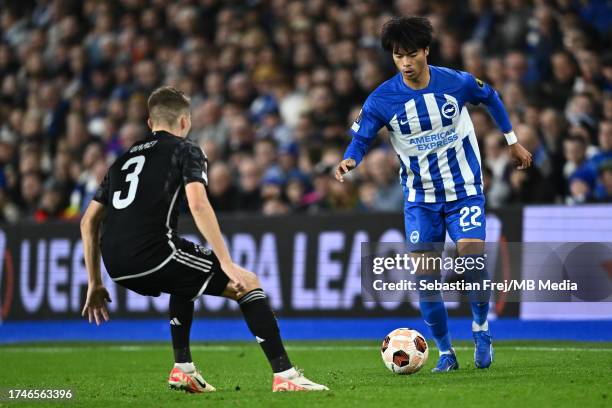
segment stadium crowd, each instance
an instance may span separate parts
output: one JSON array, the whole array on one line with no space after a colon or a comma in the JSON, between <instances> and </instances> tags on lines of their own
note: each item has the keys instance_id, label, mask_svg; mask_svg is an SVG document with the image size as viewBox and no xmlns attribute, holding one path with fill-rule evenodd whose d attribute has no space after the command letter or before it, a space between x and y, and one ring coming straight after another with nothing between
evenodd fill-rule
<instances>
[{"instance_id":1,"label":"stadium crowd","mask_svg":"<svg viewBox=\"0 0 612 408\"><path fill-rule=\"evenodd\" d=\"M424 15L431 19L436 37L430 53L429 63L465 70L493 85L500 93L512 119L519 141L534 154L534 166L526 171L516 171L505 152L505 140L483 108L470 108L482 154L488 205L492 208L518 203L572 203L612 201L612 56L610 52L612 12L606 0L471 0L467 1L419 0L380 1L376 0L248 0L242 1L196 0L76 0L0 1L0 221L76 218L84 210L112 161L133 143L148 136L146 98L158 85L174 85L192 98L192 129L189 136L203 148L209 159L209 195L214 208L219 212L306 213L338 210L401 211L403 198L398 179L399 164L383 130L363 163L344 184L333 181L332 172L350 139L347 132L367 95L395 72L390 55L383 53L378 42L381 25L393 15Z\"/></svg>"}]
</instances>

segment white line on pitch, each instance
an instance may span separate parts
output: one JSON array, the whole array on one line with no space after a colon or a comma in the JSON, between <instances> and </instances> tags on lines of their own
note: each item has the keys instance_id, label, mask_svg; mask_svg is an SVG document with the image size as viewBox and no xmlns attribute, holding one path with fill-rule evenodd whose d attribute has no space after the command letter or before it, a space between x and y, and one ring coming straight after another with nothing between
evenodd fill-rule
<instances>
[{"instance_id":1,"label":"white line on pitch","mask_svg":"<svg viewBox=\"0 0 612 408\"><path fill-rule=\"evenodd\" d=\"M93 343L92 347L81 346L77 347L70 346L62 347L43 347L35 346L31 347L21 346L0 346L0 353L5 352L30 353L62 353L94 351L101 349L112 351L127 352L135 352L155 350L171 350L170 346L154 345L117 345L97 346ZM612 348L582 347L556 347L534 346L509 346L499 345L494 347L497 350L520 351L572 352L612 352ZM290 351L337 351L341 350L364 351L377 349L375 345L369 346L345 345L347 346L319 346L289 345L285 348ZM198 351L208 351L215 352L234 351L237 349L248 347L247 345L235 345L231 346L213 345L193 345L190 349ZM472 351L473 347L459 346L454 348L461 351Z\"/></svg>"}]
</instances>

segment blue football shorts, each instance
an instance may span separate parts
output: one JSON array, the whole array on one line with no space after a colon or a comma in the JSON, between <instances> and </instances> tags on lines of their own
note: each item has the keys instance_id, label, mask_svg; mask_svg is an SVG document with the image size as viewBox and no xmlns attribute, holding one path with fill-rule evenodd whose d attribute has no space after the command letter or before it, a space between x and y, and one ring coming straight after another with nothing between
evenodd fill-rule
<instances>
[{"instance_id":1,"label":"blue football shorts","mask_svg":"<svg viewBox=\"0 0 612 408\"><path fill-rule=\"evenodd\" d=\"M485 205L485 195L477 195L462 198L454 201L443 203L405 202L404 210L407 247L410 252L439 251L443 248L447 230L451 239L455 242L461 239L468 238L485 240L486 232Z\"/></svg>"}]
</instances>

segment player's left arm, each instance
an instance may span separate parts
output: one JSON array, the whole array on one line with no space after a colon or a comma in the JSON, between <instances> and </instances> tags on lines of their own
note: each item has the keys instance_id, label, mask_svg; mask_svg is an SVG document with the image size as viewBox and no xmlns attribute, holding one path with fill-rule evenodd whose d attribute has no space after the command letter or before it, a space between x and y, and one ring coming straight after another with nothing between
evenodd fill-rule
<instances>
[{"instance_id":1,"label":"player's left arm","mask_svg":"<svg viewBox=\"0 0 612 408\"><path fill-rule=\"evenodd\" d=\"M238 294L243 293L246 286L244 278L243 269L233 262L223 238L217 218L208 198L205 187L208 183L208 159L200 147L190 142L186 142L182 146L180 151L180 166L188 205L197 227L212 248L219 261L221 268L230 280Z\"/></svg>"},{"instance_id":2,"label":"player's left arm","mask_svg":"<svg viewBox=\"0 0 612 408\"><path fill-rule=\"evenodd\" d=\"M511 155L518 163L518 169L525 169L531 166L532 162L532 154L520 144L512 128L508 114L498 93L494 88L481 80L476 78L470 74L464 73L464 85L467 91L467 100L472 103L477 104L483 103L486 107L500 129L503 132L510 150Z\"/></svg>"},{"instance_id":3,"label":"player's left arm","mask_svg":"<svg viewBox=\"0 0 612 408\"><path fill-rule=\"evenodd\" d=\"M80 226L83 245L83 253L86 267L88 274L88 287L86 301L82 312L82 316L87 315L90 323L94 320L98 326L103 320L108 321L109 317L106 302L111 302L110 296L103 284L101 275L100 262L101 258L100 254L99 237L100 229L106 208L103 204L95 200L92 200L86 210L81 220Z\"/></svg>"}]
</instances>

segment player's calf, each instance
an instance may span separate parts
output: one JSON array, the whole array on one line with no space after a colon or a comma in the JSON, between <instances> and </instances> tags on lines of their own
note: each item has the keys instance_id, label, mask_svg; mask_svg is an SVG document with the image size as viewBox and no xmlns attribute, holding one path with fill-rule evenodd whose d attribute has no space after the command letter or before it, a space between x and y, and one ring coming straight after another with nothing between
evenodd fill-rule
<instances>
[{"instance_id":1,"label":"player's calf","mask_svg":"<svg viewBox=\"0 0 612 408\"><path fill-rule=\"evenodd\" d=\"M466 281L476 286L476 288L468 291L473 320L472 325L473 338L475 346L474 357L474 363L477 368L487 368L491 365L493 358L493 354L492 339L488 324L487 317L489 310L489 303L491 295L491 291L484 286L484 282L490 278L485 265L485 258L481 251L479 254L471 255L462 255L466 261L464 265L470 264L474 266L470 268L466 268L465 275Z\"/></svg>"},{"instance_id":2,"label":"player's calf","mask_svg":"<svg viewBox=\"0 0 612 408\"><path fill-rule=\"evenodd\" d=\"M224 296L234 299L238 302L247 325L259 344L267 358L274 374L273 385L273 391L293 391L316 390L327 390L325 386L315 383L304 377L302 373L293 367L284 347L276 318L268 302L267 296L261 287L258 277L251 272L243 270L243 280L245 284L245 294L238 294L233 286L229 284L224 292Z\"/></svg>"},{"instance_id":3,"label":"player's calf","mask_svg":"<svg viewBox=\"0 0 612 408\"><path fill-rule=\"evenodd\" d=\"M284 348L276 318L268 302L267 296L262 288L255 288L237 300L248 327L265 354L271 366L274 373L285 371L293 368Z\"/></svg>"}]
</instances>

